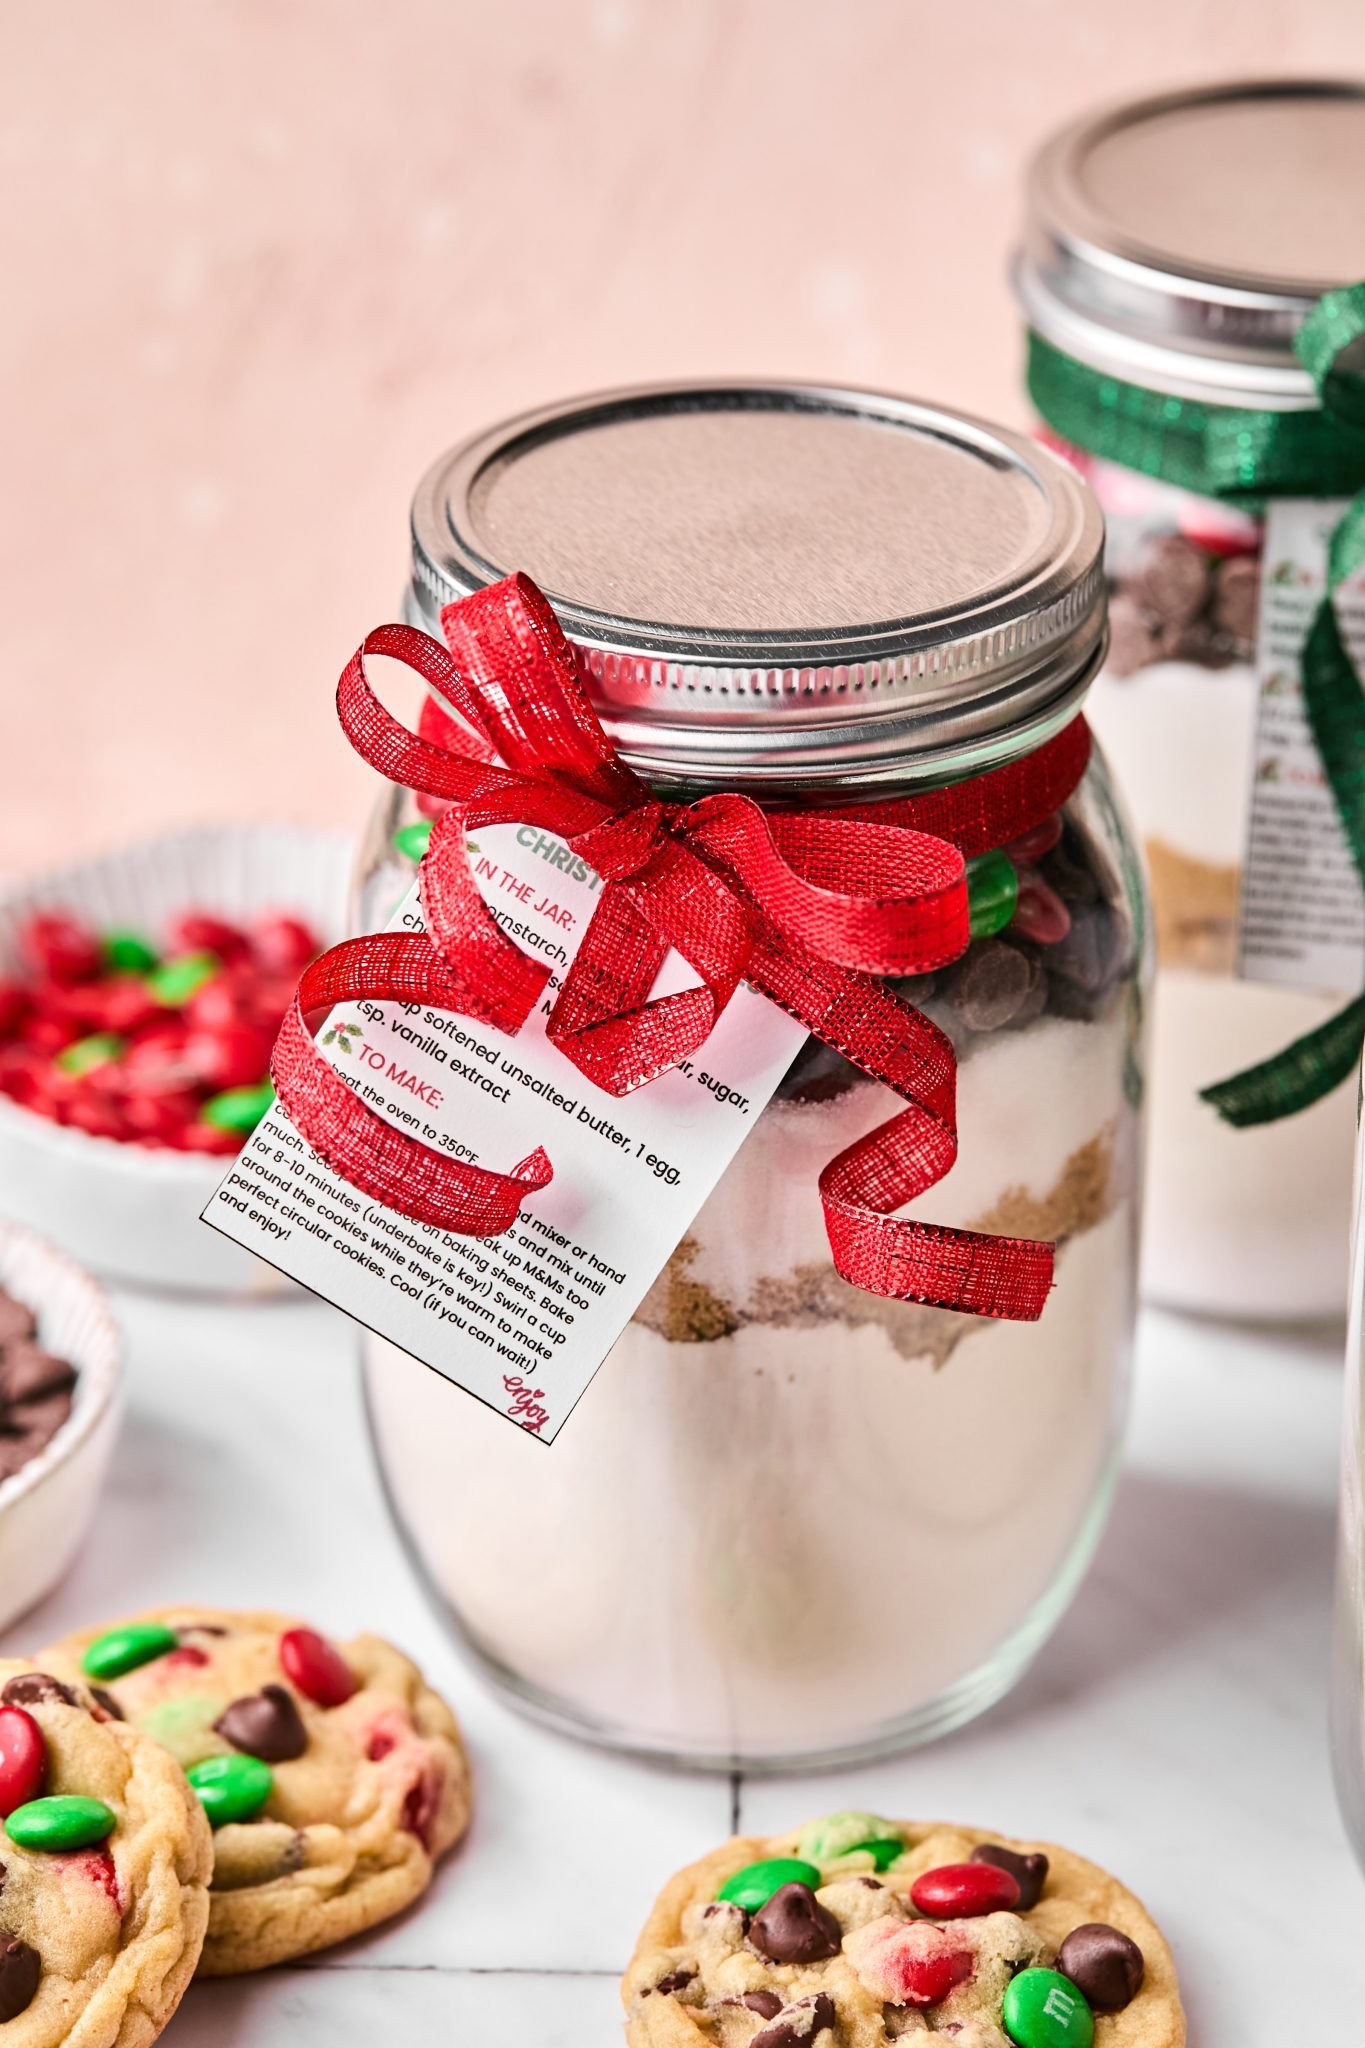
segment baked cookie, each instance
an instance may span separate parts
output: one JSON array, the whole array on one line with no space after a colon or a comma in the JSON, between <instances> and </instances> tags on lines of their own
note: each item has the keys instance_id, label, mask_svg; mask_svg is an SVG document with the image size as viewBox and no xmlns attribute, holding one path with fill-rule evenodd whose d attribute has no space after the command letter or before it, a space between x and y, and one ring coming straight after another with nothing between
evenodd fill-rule
<instances>
[{"instance_id":1,"label":"baked cookie","mask_svg":"<svg viewBox=\"0 0 1365 2048\"><path fill-rule=\"evenodd\" d=\"M286 1615L174 1607L70 1638L44 1654L50 1669L100 1685L105 1702L171 1751L200 1797L214 1830L214 1867L201 1974L224 1975L262 1968L342 1941L400 1911L427 1887L437 1858L461 1836L469 1816L469 1775L456 1720L410 1660L381 1638L366 1634L339 1648Z\"/></svg>"},{"instance_id":2,"label":"baked cookie","mask_svg":"<svg viewBox=\"0 0 1365 2048\"><path fill-rule=\"evenodd\" d=\"M736 1838L673 1877L654 1906L622 1986L630 2048L872 2048L909 2037L943 2034L964 2048L1183 2048L1186 2031L1170 1950L1140 1903L1103 1870L1062 1848L1010 1840L946 1824L891 1822L861 1811L827 1815L788 1835L770 1839Z\"/></svg>"},{"instance_id":3,"label":"baked cookie","mask_svg":"<svg viewBox=\"0 0 1365 2048\"><path fill-rule=\"evenodd\" d=\"M0 1660L0 2039L11 2048L140 2048L156 2039L174 2012L199 1959L208 1919L212 1847L208 1824L176 1764L156 1743L114 1718L92 1692L27 1663Z\"/></svg>"}]
</instances>

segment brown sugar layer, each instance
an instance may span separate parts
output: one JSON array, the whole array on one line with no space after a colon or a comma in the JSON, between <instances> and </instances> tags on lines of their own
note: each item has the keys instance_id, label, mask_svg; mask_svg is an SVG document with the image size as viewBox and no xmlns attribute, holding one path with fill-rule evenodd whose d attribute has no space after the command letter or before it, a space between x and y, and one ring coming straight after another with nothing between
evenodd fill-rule
<instances>
[{"instance_id":1,"label":"brown sugar layer","mask_svg":"<svg viewBox=\"0 0 1365 2048\"><path fill-rule=\"evenodd\" d=\"M1178 851L1159 839L1149 838L1144 843L1151 876L1157 955L1161 965L1209 975L1229 975L1234 973L1240 873L1238 866L1208 863Z\"/></svg>"},{"instance_id":2,"label":"brown sugar layer","mask_svg":"<svg viewBox=\"0 0 1365 2048\"><path fill-rule=\"evenodd\" d=\"M796 1265L788 1275L758 1277L745 1304L730 1303L705 1284L692 1271L702 1250L695 1236L684 1237L632 1319L673 1343L714 1342L754 1323L794 1329L837 1323L847 1327L882 1326L895 1350L907 1360L922 1359L941 1367L974 1324L956 1313L865 1293L847 1282L829 1262ZM1067 1157L1056 1183L1040 1196L1021 1186L1006 1188L991 1209L971 1222L969 1228L1010 1235L1046 1238L1061 1245L1106 1220L1122 1192L1116 1167L1114 1130L1106 1126Z\"/></svg>"}]
</instances>

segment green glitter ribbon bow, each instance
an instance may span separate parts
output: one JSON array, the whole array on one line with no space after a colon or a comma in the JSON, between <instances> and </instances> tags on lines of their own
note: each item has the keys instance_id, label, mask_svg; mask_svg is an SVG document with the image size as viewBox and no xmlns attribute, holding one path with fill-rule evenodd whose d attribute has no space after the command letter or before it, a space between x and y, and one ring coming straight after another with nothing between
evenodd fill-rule
<instances>
[{"instance_id":1,"label":"green glitter ribbon bow","mask_svg":"<svg viewBox=\"0 0 1365 2048\"><path fill-rule=\"evenodd\" d=\"M1365 887L1365 692L1340 631L1333 597L1344 581L1365 566L1365 282L1324 294L1296 338L1296 350L1319 390L1321 409L1281 413L1211 405L1167 396L1102 375L1030 335L1028 383L1035 408L1060 436L1077 448L1197 494L1256 509L1271 497L1329 498L1357 494L1329 538L1327 589L1302 648L1301 671L1305 710L1357 872ZM1273 1121L1305 1109L1350 1076L1365 1041L1365 994L1269 1059L1201 1092L1227 1123L1242 1127Z\"/></svg>"}]
</instances>

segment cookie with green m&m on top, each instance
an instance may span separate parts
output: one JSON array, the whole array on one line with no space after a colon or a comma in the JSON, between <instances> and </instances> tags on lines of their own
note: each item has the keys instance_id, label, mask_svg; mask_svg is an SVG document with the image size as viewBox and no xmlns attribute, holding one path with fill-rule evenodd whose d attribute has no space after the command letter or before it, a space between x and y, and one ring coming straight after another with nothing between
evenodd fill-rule
<instances>
[{"instance_id":1,"label":"cookie with green m&m on top","mask_svg":"<svg viewBox=\"0 0 1365 2048\"><path fill-rule=\"evenodd\" d=\"M207 1821L173 1759L155 1742L113 1717L94 1690L27 1663L0 1661L0 2043L9 2048L54 2048L69 2042L84 2048L141 2048L155 2040L175 2010L198 1962L208 1920L212 1845Z\"/></svg>"},{"instance_id":2,"label":"cookie with green m&m on top","mask_svg":"<svg viewBox=\"0 0 1365 2048\"><path fill-rule=\"evenodd\" d=\"M234 1974L274 1964L348 1938L402 1910L427 1887L438 1858L464 1833L471 1805L468 1768L455 1717L408 1658L377 1635L336 1643L288 1615L188 1607L169 1608L72 1637L43 1654L48 1669L94 1687L109 1711L165 1747L181 1766L213 1830L214 1866L201 1974Z\"/></svg>"},{"instance_id":3,"label":"cookie with green m&m on top","mask_svg":"<svg viewBox=\"0 0 1365 2048\"><path fill-rule=\"evenodd\" d=\"M1170 1949L1139 1901L1104 1870L1064 1849L940 1823L898 1822L851 1810L824 1816L786 1836L734 1839L670 1879L652 1910L622 1985L629 2048L883 2048L886 2043L941 2035L956 2048L1185 2048L1185 2023Z\"/></svg>"}]
</instances>

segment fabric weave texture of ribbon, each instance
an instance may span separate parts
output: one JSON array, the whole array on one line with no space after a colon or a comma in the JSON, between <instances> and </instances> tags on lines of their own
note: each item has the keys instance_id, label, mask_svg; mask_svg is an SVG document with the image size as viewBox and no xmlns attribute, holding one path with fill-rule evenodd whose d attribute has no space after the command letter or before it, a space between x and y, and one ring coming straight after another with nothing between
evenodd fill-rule
<instances>
[{"instance_id":1,"label":"fabric weave texture of ribbon","mask_svg":"<svg viewBox=\"0 0 1365 2048\"><path fill-rule=\"evenodd\" d=\"M310 1145L334 1171L388 1208L459 1234L492 1235L511 1227L524 1200L551 1179L543 1148L501 1173L458 1160L397 1129L364 1103L315 1046L305 1014L362 998L436 1007L513 1035L542 998L551 969L523 953L497 924L470 871L465 836L480 825L527 823L559 835L604 883L585 936L554 995L546 1035L587 1079L614 1097L648 1084L699 1049L742 979L900 1097L904 1108L825 1165L819 1185L834 1265L846 1279L868 1292L991 1317L1036 1320L1052 1285L1052 1245L916 1221L894 1213L945 1177L957 1155L954 1049L943 1031L884 986L880 976L925 973L958 957L970 940L965 860L1020 836L1052 815L1075 789L1089 760L1089 732L1079 717L1036 751L967 781L885 803L767 811L742 794L718 793L685 805L661 801L617 756L590 703L576 657L543 595L518 575L445 608L446 647L406 625L373 631L340 677L337 706L346 735L369 764L420 795L436 819L418 874L425 932L390 932L341 943L306 970L276 1045L271 1068L281 1103ZM366 660L390 656L417 673L429 691L416 733L390 715L367 680ZM672 950L695 971L696 985L660 997L651 991Z\"/></svg>"},{"instance_id":2,"label":"fabric weave texture of ribbon","mask_svg":"<svg viewBox=\"0 0 1365 2048\"><path fill-rule=\"evenodd\" d=\"M1365 691L1342 635L1334 604L1335 592L1365 566L1365 282L1324 294L1296 338L1296 350L1319 390L1322 409L1282 412L1223 407L1172 397L1104 375L1065 355L1036 334L1030 335L1028 384L1038 414L1072 446L1192 492L1256 509L1271 497L1331 498L1355 494L1330 539L1326 594L1312 622L1301 657L1303 705L1355 867L1365 887ZM1241 1127L1278 1120L1306 1108L1346 1080L1356 1068L1365 1038L1364 994L1274 1056L1200 1092L1226 1122Z\"/></svg>"}]
</instances>

